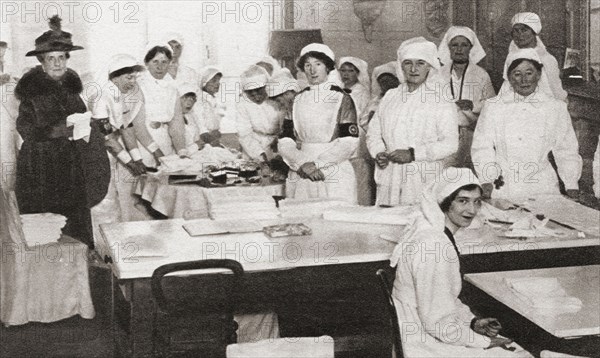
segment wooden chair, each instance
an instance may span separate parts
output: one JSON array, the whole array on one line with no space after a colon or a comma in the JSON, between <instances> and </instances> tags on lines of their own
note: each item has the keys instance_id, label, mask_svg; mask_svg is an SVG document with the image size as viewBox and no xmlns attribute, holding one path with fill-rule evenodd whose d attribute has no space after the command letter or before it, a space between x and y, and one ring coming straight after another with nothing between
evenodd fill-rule
<instances>
[{"instance_id":1,"label":"wooden chair","mask_svg":"<svg viewBox=\"0 0 600 358\"><path fill-rule=\"evenodd\" d=\"M391 283L385 270L380 268L376 273L379 279L381 291L387 302L388 311L389 317L389 321L391 328L392 333L393 355L396 358L404 358L403 354L401 338L400 329L397 313L394 302L392 296L390 286Z\"/></svg>"},{"instance_id":2,"label":"wooden chair","mask_svg":"<svg viewBox=\"0 0 600 358\"><path fill-rule=\"evenodd\" d=\"M236 342L237 322L232 318L237 295L235 291L244 272L243 268L239 262L227 259L182 262L163 265L155 270L151 279L151 288L156 303L153 315L153 352L155 356L185 356L218 358L225 357L226 345ZM168 275L176 272L180 275Z\"/></svg>"}]
</instances>

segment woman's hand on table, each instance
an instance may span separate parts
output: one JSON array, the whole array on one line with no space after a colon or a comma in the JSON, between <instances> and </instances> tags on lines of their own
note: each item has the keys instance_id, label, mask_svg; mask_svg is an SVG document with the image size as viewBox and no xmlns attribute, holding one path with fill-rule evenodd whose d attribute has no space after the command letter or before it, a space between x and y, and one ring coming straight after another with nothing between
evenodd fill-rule
<instances>
[{"instance_id":1,"label":"woman's hand on table","mask_svg":"<svg viewBox=\"0 0 600 358\"><path fill-rule=\"evenodd\" d=\"M514 342L513 341L513 340L509 338L503 337L491 337L490 340L490 345L485 349L489 349L493 348L498 347L502 348L506 350L513 351L515 350L515 347L506 347Z\"/></svg>"},{"instance_id":2,"label":"woman's hand on table","mask_svg":"<svg viewBox=\"0 0 600 358\"><path fill-rule=\"evenodd\" d=\"M134 176L138 176L143 174L146 173L146 168L142 161L133 161L128 162L126 165L128 169Z\"/></svg>"},{"instance_id":3,"label":"woman's hand on table","mask_svg":"<svg viewBox=\"0 0 600 358\"><path fill-rule=\"evenodd\" d=\"M387 153L385 152L381 152L376 155L375 160L377 164L381 169L385 169L389 164L389 158Z\"/></svg>"},{"instance_id":4,"label":"woman's hand on table","mask_svg":"<svg viewBox=\"0 0 600 358\"><path fill-rule=\"evenodd\" d=\"M490 337L496 337L502 328L500 322L495 318L478 318L473 320L472 327L473 331L479 334Z\"/></svg>"}]
</instances>

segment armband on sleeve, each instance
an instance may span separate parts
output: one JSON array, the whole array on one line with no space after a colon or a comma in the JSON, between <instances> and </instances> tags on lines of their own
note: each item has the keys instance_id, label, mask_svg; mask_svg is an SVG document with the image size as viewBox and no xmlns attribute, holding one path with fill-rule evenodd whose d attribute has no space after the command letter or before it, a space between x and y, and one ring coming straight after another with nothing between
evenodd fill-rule
<instances>
[{"instance_id":1,"label":"armband on sleeve","mask_svg":"<svg viewBox=\"0 0 600 358\"><path fill-rule=\"evenodd\" d=\"M354 137L358 137L359 135L359 130L357 124L353 123L340 123L339 126L339 137L349 137L347 136Z\"/></svg>"}]
</instances>

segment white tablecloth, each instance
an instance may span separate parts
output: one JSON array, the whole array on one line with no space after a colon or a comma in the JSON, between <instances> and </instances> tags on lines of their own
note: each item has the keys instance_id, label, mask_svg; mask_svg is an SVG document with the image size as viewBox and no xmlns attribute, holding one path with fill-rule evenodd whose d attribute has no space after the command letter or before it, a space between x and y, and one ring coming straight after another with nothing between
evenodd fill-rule
<instances>
[{"instance_id":1,"label":"white tablecloth","mask_svg":"<svg viewBox=\"0 0 600 358\"><path fill-rule=\"evenodd\" d=\"M146 175L139 178L134 192L150 203L153 209L165 215L170 218L183 218L188 219L209 218L209 207L211 198L237 197L266 196L283 196L285 192L283 184L268 185L236 186L216 188L205 188L194 184L184 185L168 185L168 176L164 175Z\"/></svg>"}]
</instances>

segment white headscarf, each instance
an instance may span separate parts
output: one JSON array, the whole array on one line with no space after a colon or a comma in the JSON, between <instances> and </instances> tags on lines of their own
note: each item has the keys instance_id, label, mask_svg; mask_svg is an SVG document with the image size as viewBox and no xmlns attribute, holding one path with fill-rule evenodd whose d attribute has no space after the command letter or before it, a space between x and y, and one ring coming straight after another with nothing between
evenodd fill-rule
<instances>
[{"instance_id":1,"label":"white headscarf","mask_svg":"<svg viewBox=\"0 0 600 358\"><path fill-rule=\"evenodd\" d=\"M141 65L133 56L126 54L118 54L113 56L95 73L94 78L95 82L101 87L99 88L104 88L110 82L109 77L111 73L124 68L131 67L137 67L137 70L142 71L144 70L144 66Z\"/></svg>"},{"instance_id":2,"label":"white headscarf","mask_svg":"<svg viewBox=\"0 0 600 358\"><path fill-rule=\"evenodd\" d=\"M309 52L318 52L323 54L329 58L335 63L335 56L333 52L327 45L318 43L311 43L303 48L300 53L301 57ZM327 82L332 83L338 86L342 87L343 85L341 78L338 71L334 68L335 69L329 72ZM305 69L299 69L303 72Z\"/></svg>"},{"instance_id":3,"label":"white headscarf","mask_svg":"<svg viewBox=\"0 0 600 358\"><path fill-rule=\"evenodd\" d=\"M427 40L423 37L416 37L403 41L397 52L398 59L397 62L397 75L400 83L406 82L402 69L402 62L406 59L418 59L426 61L431 67L425 83L430 83L440 82L439 74L440 64L436 45L434 43Z\"/></svg>"},{"instance_id":4,"label":"white headscarf","mask_svg":"<svg viewBox=\"0 0 600 358\"><path fill-rule=\"evenodd\" d=\"M368 63L360 58L347 56L349 57L342 57L339 61L339 68L345 63L349 63L356 67L359 71L358 77L358 81L370 92L371 84L369 79L368 68Z\"/></svg>"},{"instance_id":5,"label":"white headscarf","mask_svg":"<svg viewBox=\"0 0 600 358\"><path fill-rule=\"evenodd\" d=\"M327 45L318 43L311 43L303 48L300 53L300 56L302 56L309 52L318 52L322 53L328 57L333 61L335 61L335 56L333 52Z\"/></svg>"},{"instance_id":6,"label":"white headscarf","mask_svg":"<svg viewBox=\"0 0 600 358\"><path fill-rule=\"evenodd\" d=\"M536 34L536 45L535 49L541 55L547 51L545 46L539 36L542 26L540 17L536 14L532 12L522 12L514 15L511 21L511 26L514 26L516 24L523 24L531 28ZM519 48L514 41L511 41L509 47L509 53L519 50Z\"/></svg>"},{"instance_id":7,"label":"white headscarf","mask_svg":"<svg viewBox=\"0 0 600 358\"><path fill-rule=\"evenodd\" d=\"M196 84L188 82L183 82L185 83L182 83L177 86L178 94L180 97L184 95L189 93L193 93L197 95L199 90Z\"/></svg>"},{"instance_id":8,"label":"white headscarf","mask_svg":"<svg viewBox=\"0 0 600 358\"><path fill-rule=\"evenodd\" d=\"M472 64L476 64L484 58L486 54L476 35L472 29L464 26L451 26L446 32L440 43L438 50L440 60L445 66L452 63L449 45L451 40L458 36L462 36L468 39L471 43L472 47L469 54L469 62Z\"/></svg>"},{"instance_id":9,"label":"white headscarf","mask_svg":"<svg viewBox=\"0 0 600 358\"><path fill-rule=\"evenodd\" d=\"M386 73L390 74L396 77L398 72L397 65L397 61L392 61L385 64L375 67L372 74L371 81L371 93L372 97L377 98L380 96L382 91L378 81L377 80L379 76Z\"/></svg>"},{"instance_id":10,"label":"white headscarf","mask_svg":"<svg viewBox=\"0 0 600 358\"><path fill-rule=\"evenodd\" d=\"M256 65L252 65L242 73L241 78L242 91L245 91L260 88L266 86L269 79L268 72L263 67Z\"/></svg>"},{"instance_id":11,"label":"white headscarf","mask_svg":"<svg viewBox=\"0 0 600 358\"><path fill-rule=\"evenodd\" d=\"M396 247L390 258L390 264L392 267L396 266L401 257L402 250L404 249L403 242L407 242L419 232L423 230L432 230L443 234L445 226L445 214L440 207L441 203L454 192L464 186L473 184L481 186L480 182L471 169L463 168L450 167L443 170L440 177L437 178L424 189L420 206L421 215L417 217L413 223L407 227L404 233L404 239Z\"/></svg>"},{"instance_id":12,"label":"white headscarf","mask_svg":"<svg viewBox=\"0 0 600 358\"><path fill-rule=\"evenodd\" d=\"M205 85L213 78L218 74L222 74L222 73L217 67L213 66L207 66L203 68L202 68L200 72L199 81L200 89L204 88Z\"/></svg>"},{"instance_id":13,"label":"white headscarf","mask_svg":"<svg viewBox=\"0 0 600 358\"><path fill-rule=\"evenodd\" d=\"M297 93L301 90L297 80L293 77L288 68L282 68L277 71L273 73L267 85L267 92L270 97L274 97L291 90Z\"/></svg>"},{"instance_id":14,"label":"white headscarf","mask_svg":"<svg viewBox=\"0 0 600 358\"><path fill-rule=\"evenodd\" d=\"M281 67L279 63L276 59L269 55L266 56L264 56L261 60L256 63L257 64L261 62L267 63L271 65L273 69L273 73L269 75L271 76L277 71L281 69Z\"/></svg>"},{"instance_id":15,"label":"white headscarf","mask_svg":"<svg viewBox=\"0 0 600 358\"><path fill-rule=\"evenodd\" d=\"M522 12L514 15L511 21L511 26L514 26L516 24L523 24L529 27L537 34L539 34L542 28L541 20L539 16L535 13L531 12Z\"/></svg>"},{"instance_id":16,"label":"white headscarf","mask_svg":"<svg viewBox=\"0 0 600 358\"><path fill-rule=\"evenodd\" d=\"M533 60L541 64L542 62L536 50L532 48L526 48L524 49L519 49L508 54L505 62L503 75L504 81L502 86L499 92L499 96L504 100L513 100L514 98L515 92L508 79L508 69L513 62L518 59L528 59ZM540 78L537 85L536 92L539 93L543 93L553 98L553 94L544 68L542 67Z\"/></svg>"}]
</instances>

